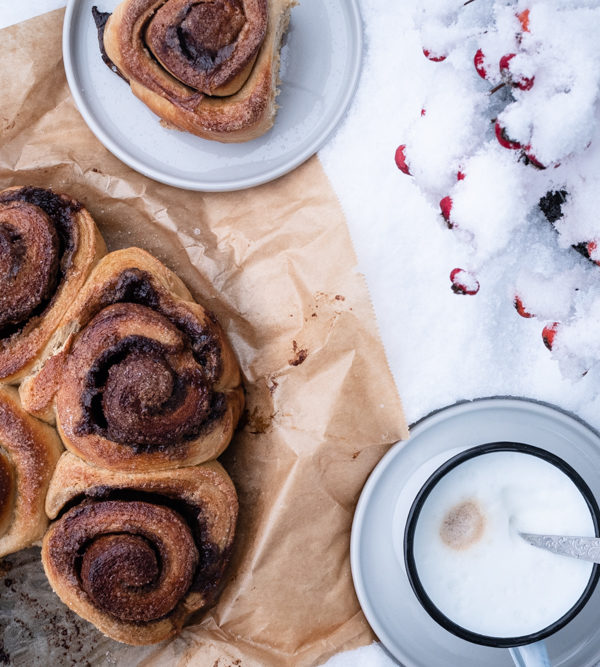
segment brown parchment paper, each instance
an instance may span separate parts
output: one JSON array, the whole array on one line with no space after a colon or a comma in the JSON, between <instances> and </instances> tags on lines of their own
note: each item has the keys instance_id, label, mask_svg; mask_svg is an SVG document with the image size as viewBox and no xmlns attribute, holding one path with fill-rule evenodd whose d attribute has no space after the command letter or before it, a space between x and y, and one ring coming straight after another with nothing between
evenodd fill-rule
<instances>
[{"instance_id":1,"label":"brown parchment paper","mask_svg":"<svg viewBox=\"0 0 600 667\"><path fill-rule=\"evenodd\" d=\"M228 583L216 607L186 628L178 639L154 647L130 648L107 639L64 607L47 587L35 547L0 563L4 586L0 592L1 658L15 664L159 664L227 666L319 665L334 653L374 640L353 592L349 562L349 536L354 507L366 477L389 445L407 434L399 399L381 345L363 277L355 271L356 260L340 206L316 157L273 183L242 192L210 194L188 192L155 183L124 166L95 139L76 110L65 79L61 55L62 11L56 11L0 32L0 186L32 184L66 192L85 202L112 250L136 244L152 252L182 277L197 299L213 310L229 335L242 367L247 396L245 423L222 459L237 485L241 505L237 541Z\"/></svg>"}]
</instances>

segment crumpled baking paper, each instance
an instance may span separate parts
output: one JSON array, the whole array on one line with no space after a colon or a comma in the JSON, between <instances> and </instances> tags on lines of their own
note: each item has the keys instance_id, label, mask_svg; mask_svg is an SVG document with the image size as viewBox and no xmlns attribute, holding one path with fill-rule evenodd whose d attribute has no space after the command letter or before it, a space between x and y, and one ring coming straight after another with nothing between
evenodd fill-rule
<instances>
[{"instance_id":1,"label":"crumpled baking paper","mask_svg":"<svg viewBox=\"0 0 600 667\"><path fill-rule=\"evenodd\" d=\"M97 141L80 116L69 93L61 58L62 9L0 31L0 186L35 185L71 194L88 207L112 250L136 244L154 254L181 276L197 299L216 313L238 355L248 396L243 424L222 460L238 488L241 507L236 544L227 584L215 608L191 622L176 639L151 647L127 647L106 638L67 609L48 587L36 547L0 561L0 659L15 664L200 665L209 667L319 665L335 652L371 642L374 638L362 614L353 590L349 560L349 536L355 503L367 476L390 444L408 435L400 401L386 362L364 280L355 270L356 260L340 206L316 157L282 178L254 189L229 193L191 193L154 182L124 166Z\"/></svg>"}]
</instances>

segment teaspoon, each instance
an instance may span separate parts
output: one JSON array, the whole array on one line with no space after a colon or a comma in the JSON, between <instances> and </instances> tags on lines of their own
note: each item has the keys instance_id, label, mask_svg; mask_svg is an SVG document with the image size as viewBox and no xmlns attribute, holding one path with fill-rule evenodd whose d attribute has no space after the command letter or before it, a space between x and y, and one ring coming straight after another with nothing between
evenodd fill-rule
<instances>
[{"instance_id":1,"label":"teaspoon","mask_svg":"<svg viewBox=\"0 0 600 667\"><path fill-rule=\"evenodd\" d=\"M594 537L569 536L536 534L519 532L519 535L527 542L533 546L547 550L554 553L596 563L600 563L600 538Z\"/></svg>"}]
</instances>

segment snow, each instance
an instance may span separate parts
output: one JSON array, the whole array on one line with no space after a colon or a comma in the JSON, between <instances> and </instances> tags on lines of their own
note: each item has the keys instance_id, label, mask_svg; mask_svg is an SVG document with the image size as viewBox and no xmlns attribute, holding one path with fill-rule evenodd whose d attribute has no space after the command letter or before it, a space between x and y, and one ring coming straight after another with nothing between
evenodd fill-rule
<instances>
[{"instance_id":1,"label":"snow","mask_svg":"<svg viewBox=\"0 0 600 667\"><path fill-rule=\"evenodd\" d=\"M600 429L600 345L594 341L600 318L600 268L570 246L599 240L587 246L589 255L600 262L600 137L598 133L600 78L599 7L595 0L526 0L510 1L477 0L465 6L462 0L361 0L368 49L361 84L347 121L319 155L344 207L362 271L366 275L384 345L410 422L457 400L489 395L520 395L548 401L574 412ZM562 207L563 217L550 224L538 206L541 196L563 189L569 193ZM453 293L448 275L457 267L475 276L481 287L475 295ZM510 150L500 145L494 134L495 118L524 149ZM410 176L403 174L394 164L394 152L403 143ZM542 330L559 321L552 352L544 346ZM452 200L449 229L440 212L440 200L448 195ZM479 77L472 61L480 48L488 78ZM509 79L534 78L529 91L510 85ZM513 306L517 294L533 317L521 317ZM499 58L512 52L506 73L500 73ZM423 48L446 59L436 63L423 55ZM547 169L539 169L527 162L525 152ZM527 31L518 15L529 8ZM507 85L490 95L490 90L504 81Z\"/></svg>"}]
</instances>

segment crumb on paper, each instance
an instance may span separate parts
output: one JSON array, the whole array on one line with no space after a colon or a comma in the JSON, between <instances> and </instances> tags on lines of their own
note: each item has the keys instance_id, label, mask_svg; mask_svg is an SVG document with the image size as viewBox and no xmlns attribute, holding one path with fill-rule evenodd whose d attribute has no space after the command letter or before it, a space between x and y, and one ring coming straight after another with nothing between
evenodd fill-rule
<instances>
[{"instance_id":1,"label":"crumb on paper","mask_svg":"<svg viewBox=\"0 0 600 667\"><path fill-rule=\"evenodd\" d=\"M298 366L304 362L308 356L308 350L303 348L299 348L296 339L293 342L293 347L294 357L287 362L292 366Z\"/></svg>"},{"instance_id":2,"label":"crumb on paper","mask_svg":"<svg viewBox=\"0 0 600 667\"><path fill-rule=\"evenodd\" d=\"M266 415L260 412L258 407L255 407L251 410L245 410L242 419L242 427L248 429L248 432L254 435L259 435L266 432L270 429L275 414L270 414Z\"/></svg>"}]
</instances>

